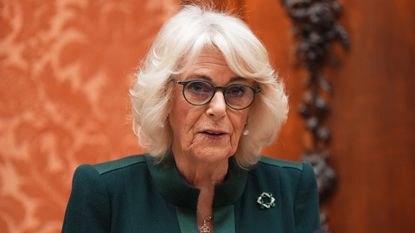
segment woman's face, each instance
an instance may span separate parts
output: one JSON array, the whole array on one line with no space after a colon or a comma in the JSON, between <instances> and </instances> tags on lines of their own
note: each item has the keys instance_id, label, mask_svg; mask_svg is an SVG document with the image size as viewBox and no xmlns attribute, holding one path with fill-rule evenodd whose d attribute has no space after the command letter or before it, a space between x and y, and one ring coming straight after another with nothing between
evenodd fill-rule
<instances>
[{"instance_id":1,"label":"woman's face","mask_svg":"<svg viewBox=\"0 0 415 233\"><path fill-rule=\"evenodd\" d=\"M246 124L249 111L249 108L242 110L233 110L226 105L222 91L217 91L213 97L210 103L202 106L194 106L187 102L183 96L182 91L183 86L178 84L174 88L174 93L171 110L169 114L169 122L173 132L173 143L172 147L174 155L181 154L186 154L191 155L189 159L201 162L218 162L226 159L234 154L237 149L240 137ZM188 70L177 78L179 80L206 80L217 86L227 86L231 84L244 84L253 86L253 82L241 78L231 71L222 55L218 50L212 49L204 49L194 64L190 66Z\"/></svg>"}]
</instances>

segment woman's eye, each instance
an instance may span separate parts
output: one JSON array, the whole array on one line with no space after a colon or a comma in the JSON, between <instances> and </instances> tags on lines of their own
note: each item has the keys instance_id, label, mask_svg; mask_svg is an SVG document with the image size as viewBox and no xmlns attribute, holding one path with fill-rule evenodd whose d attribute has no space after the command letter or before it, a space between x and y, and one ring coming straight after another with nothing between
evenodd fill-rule
<instances>
[{"instance_id":1,"label":"woman's eye","mask_svg":"<svg viewBox=\"0 0 415 233\"><path fill-rule=\"evenodd\" d=\"M195 82L193 83L189 83L188 88L188 90L194 93L210 93L212 88L207 84L202 82Z\"/></svg>"},{"instance_id":2,"label":"woman's eye","mask_svg":"<svg viewBox=\"0 0 415 233\"><path fill-rule=\"evenodd\" d=\"M226 94L230 97L242 97L244 96L246 91L244 86L231 86L233 87L228 87L227 92L226 90Z\"/></svg>"}]
</instances>

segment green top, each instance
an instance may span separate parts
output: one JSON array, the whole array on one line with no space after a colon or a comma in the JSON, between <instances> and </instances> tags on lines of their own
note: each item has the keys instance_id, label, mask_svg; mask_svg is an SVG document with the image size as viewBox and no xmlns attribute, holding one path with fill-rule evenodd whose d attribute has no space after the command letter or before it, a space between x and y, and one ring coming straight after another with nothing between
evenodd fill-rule
<instances>
[{"instance_id":1,"label":"green top","mask_svg":"<svg viewBox=\"0 0 415 233\"><path fill-rule=\"evenodd\" d=\"M81 165L75 172L72 191L67 208L62 233L108 232L119 233L197 233L196 216L196 207L199 190L187 183L178 171L174 161L173 156L169 156L160 163L156 163L150 155L135 155L118 160L95 165ZM256 165L247 170L239 168L232 158L225 181L215 187L214 212L214 233L260 233L264 232L303 233L311 233L319 228L318 194L314 174L310 165L303 163L299 163L277 160L263 157ZM272 197L276 201L271 204Z\"/></svg>"}]
</instances>

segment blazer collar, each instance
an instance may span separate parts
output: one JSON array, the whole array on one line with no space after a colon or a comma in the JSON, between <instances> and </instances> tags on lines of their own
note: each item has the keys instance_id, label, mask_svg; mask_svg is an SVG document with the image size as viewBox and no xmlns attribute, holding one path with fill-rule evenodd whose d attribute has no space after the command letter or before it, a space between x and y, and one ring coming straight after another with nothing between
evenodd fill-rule
<instances>
[{"instance_id":1,"label":"blazer collar","mask_svg":"<svg viewBox=\"0 0 415 233\"><path fill-rule=\"evenodd\" d=\"M196 209L199 193L199 189L196 188L189 184L179 172L176 166L173 155L170 153L161 162L157 162L153 157L147 154L145 157L153 182L160 194L169 202L177 206L184 207L191 209ZM214 206L215 208L233 204L241 197L246 185L248 171L240 168L236 163L235 159L232 156L229 160L229 166L228 173L224 180L225 181L215 186Z\"/></svg>"}]
</instances>

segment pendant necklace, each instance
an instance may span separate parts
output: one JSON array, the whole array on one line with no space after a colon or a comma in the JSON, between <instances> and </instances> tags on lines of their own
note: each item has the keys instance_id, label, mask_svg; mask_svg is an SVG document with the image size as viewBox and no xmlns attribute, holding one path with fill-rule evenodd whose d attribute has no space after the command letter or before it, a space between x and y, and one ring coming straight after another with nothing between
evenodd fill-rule
<instances>
[{"instance_id":1,"label":"pendant necklace","mask_svg":"<svg viewBox=\"0 0 415 233\"><path fill-rule=\"evenodd\" d=\"M200 229L200 233L211 233L211 230L208 224L212 219L212 218L210 215L209 217L203 220L203 223L201 227L200 225L199 231Z\"/></svg>"}]
</instances>

